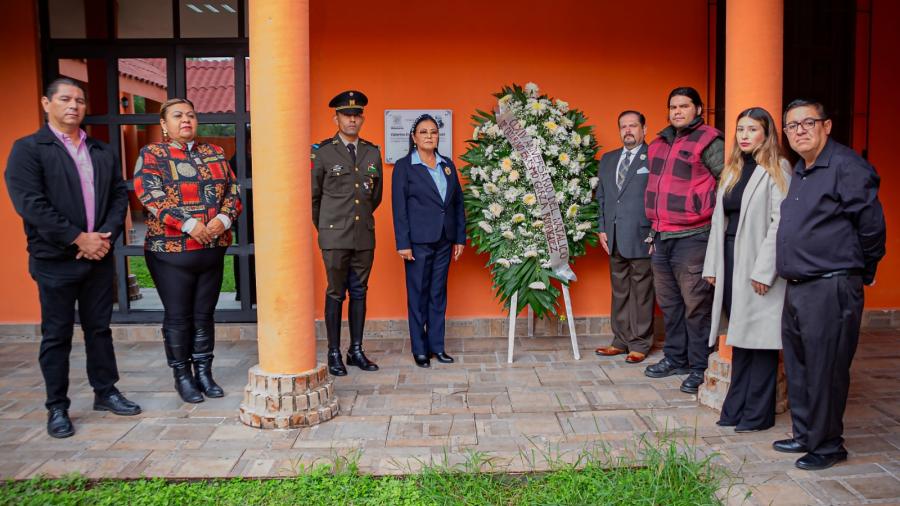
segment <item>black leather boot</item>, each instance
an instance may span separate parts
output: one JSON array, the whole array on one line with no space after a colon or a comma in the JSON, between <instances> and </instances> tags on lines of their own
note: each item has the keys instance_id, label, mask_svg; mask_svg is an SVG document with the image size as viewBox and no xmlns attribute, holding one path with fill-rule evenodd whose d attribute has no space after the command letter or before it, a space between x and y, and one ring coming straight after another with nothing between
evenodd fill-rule
<instances>
[{"instance_id":1,"label":"black leather boot","mask_svg":"<svg viewBox=\"0 0 900 506\"><path fill-rule=\"evenodd\" d=\"M214 380L212 376L211 369L212 362L214 357L213 352L215 341L215 334L213 326L196 328L193 337L192 358L194 369L194 379L200 391L210 398L219 398L224 396L224 391Z\"/></svg>"},{"instance_id":2,"label":"black leather boot","mask_svg":"<svg viewBox=\"0 0 900 506\"><path fill-rule=\"evenodd\" d=\"M168 364L173 370L175 389L184 402L193 403L203 402L204 398L194 381L191 371L190 350L191 343L189 332L163 329L164 343Z\"/></svg>"},{"instance_id":3,"label":"black leather boot","mask_svg":"<svg viewBox=\"0 0 900 506\"><path fill-rule=\"evenodd\" d=\"M326 296L325 311L325 322L328 345L328 353L327 357L329 372L335 376L345 376L347 372L342 360L340 348L340 338L342 315L342 302Z\"/></svg>"},{"instance_id":4,"label":"black leather boot","mask_svg":"<svg viewBox=\"0 0 900 506\"><path fill-rule=\"evenodd\" d=\"M362 348L362 343L364 331L366 308L366 303L365 299L349 300L349 325L351 344L347 356L347 365L356 366L365 371L376 371L380 368L367 358Z\"/></svg>"}]
</instances>

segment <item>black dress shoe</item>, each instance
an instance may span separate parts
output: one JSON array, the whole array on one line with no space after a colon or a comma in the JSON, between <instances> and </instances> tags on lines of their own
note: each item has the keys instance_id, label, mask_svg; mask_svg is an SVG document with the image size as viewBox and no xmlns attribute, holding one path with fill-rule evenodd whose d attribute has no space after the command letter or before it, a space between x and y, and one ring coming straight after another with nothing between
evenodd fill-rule
<instances>
[{"instance_id":1,"label":"black dress shoe","mask_svg":"<svg viewBox=\"0 0 900 506\"><path fill-rule=\"evenodd\" d=\"M795 462L796 467L803 470L813 471L826 469L831 467L838 462L843 461L847 459L847 453L840 453L823 455L814 453L808 453Z\"/></svg>"},{"instance_id":2,"label":"black dress shoe","mask_svg":"<svg viewBox=\"0 0 900 506\"><path fill-rule=\"evenodd\" d=\"M334 376L347 376L347 371L345 366L343 363L340 350L334 349L329 349L327 356L327 360L329 372Z\"/></svg>"},{"instance_id":3,"label":"black dress shoe","mask_svg":"<svg viewBox=\"0 0 900 506\"><path fill-rule=\"evenodd\" d=\"M434 355L439 362L444 363L454 363L455 359L444 352L439 352L441 353L435 353Z\"/></svg>"},{"instance_id":4,"label":"black dress shoe","mask_svg":"<svg viewBox=\"0 0 900 506\"><path fill-rule=\"evenodd\" d=\"M703 373L694 371L681 383L680 391L691 394L696 394L698 391L700 385L704 382L704 378Z\"/></svg>"},{"instance_id":5,"label":"black dress shoe","mask_svg":"<svg viewBox=\"0 0 900 506\"><path fill-rule=\"evenodd\" d=\"M735 423L724 421L720 419L716 423L717 426L724 427L734 427L738 424Z\"/></svg>"},{"instance_id":6,"label":"black dress shoe","mask_svg":"<svg viewBox=\"0 0 900 506\"><path fill-rule=\"evenodd\" d=\"M750 427L736 426L734 430L735 433L747 433L758 432L767 430L772 427L772 425L764 427Z\"/></svg>"},{"instance_id":7,"label":"black dress shoe","mask_svg":"<svg viewBox=\"0 0 900 506\"><path fill-rule=\"evenodd\" d=\"M803 453L807 451L805 446L796 441L795 439L791 438L792 439L787 439L775 441L772 445L774 450L784 453Z\"/></svg>"},{"instance_id":8,"label":"black dress shoe","mask_svg":"<svg viewBox=\"0 0 900 506\"><path fill-rule=\"evenodd\" d=\"M93 409L97 411L109 411L117 415L126 416L139 415L142 411L139 405L127 399L120 393L115 393L102 398L96 395L94 402Z\"/></svg>"},{"instance_id":9,"label":"black dress shoe","mask_svg":"<svg viewBox=\"0 0 900 506\"><path fill-rule=\"evenodd\" d=\"M50 436L56 438L66 438L72 436L75 432L74 427L68 415L67 410L60 408L51 408L48 413L47 431Z\"/></svg>"},{"instance_id":10,"label":"black dress shoe","mask_svg":"<svg viewBox=\"0 0 900 506\"><path fill-rule=\"evenodd\" d=\"M687 374L690 370L686 367L677 367L666 358L664 358L657 363L649 366L645 369L645 375L652 378L661 378L673 375Z\"/></svg>"},{"instance_id":11,"label":"black dress shoe","mask_svg":"<svg viewBox=\"0 0 900 506\"><path fill-rule=\"evenodd\" d=\"M416 365L423 368L430 368L430 360L428 355L413 355Z\"/></svg>"}]
</instances>

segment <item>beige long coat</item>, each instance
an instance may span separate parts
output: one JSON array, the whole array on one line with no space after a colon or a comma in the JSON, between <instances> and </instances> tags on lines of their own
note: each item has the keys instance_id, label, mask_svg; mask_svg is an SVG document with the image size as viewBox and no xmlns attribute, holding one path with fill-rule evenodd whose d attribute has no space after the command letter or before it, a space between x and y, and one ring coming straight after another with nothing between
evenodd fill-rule
<instances>
[{"instance_id":1,"label":"beige long coat","mask_svg":"<svg viewBox=\"0 0 900 506\"><path fill-rule=\"evenodd\" d=\"M751 176L743 193L735 244L731 318L728 326L726 344L749 349L781 349L781 321L786 281L776 275L776 237L779 224L781 203L785 196L762 166L757 166ZM717 339L723 305L724 283L724 231L728 227L722 203L724 192L718 191L702 276L716 278L709 345L713 346ZM756 294L751 285L751 279L770 286L769 291L763 296ZM788 181L791 173L790 164L782 159L782 168Z\"/></svg>"}]
</instances>

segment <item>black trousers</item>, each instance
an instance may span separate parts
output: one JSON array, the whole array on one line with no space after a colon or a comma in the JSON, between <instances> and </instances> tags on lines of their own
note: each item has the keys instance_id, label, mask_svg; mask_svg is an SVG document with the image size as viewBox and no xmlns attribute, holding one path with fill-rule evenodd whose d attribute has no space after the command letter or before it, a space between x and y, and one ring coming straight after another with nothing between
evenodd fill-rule
<instances>
[{"instance_id":1,"label":"black trousers","mask_svg":"<svg viewBox=\"0 0 900 506\"><path fill-rule=\"evenodd\" d=\"M447 303L447 284L453 244L445 238L435 243L412 243L413 261L404 261L406 278L409 328L413 355L424 355L430 353L445 353L445 319Z\"/></svg>"},{"instance_id":2,"label":"black trousers","mask_svg":"<svg viewBox=\"0 0 900 506\"><path fill-rule=\"evenodd\" d=\"M612 294L611 325L614 336L611 345L619 349L647 354L653 344L654 298L653 276L649 258L641 258L629 259L622 256L614 243L610 257L610 273Z\"/></svg>"},{"instance_id":3,"label":"black trousers","mask_svg":"<svg viewBox=\"0 0 900 506\"><path fill-rule=\"evenodd\" d=\"M689 236L655 241L651 261L654 285L658 304L663 312L665 331L664 356L676 367L689 366L692 372L704 373L708 364L708 357L712 350L708 345L712 313L713 289L702 277L702 273L709 231Z\"/></svg>"},{"instance_id":4,"label":"black trousers","mask_svg":"<svg viewBox=\"0 0 900 506\"><path fill-rule=\"evenodd\" d=\"M110 326L115 275L114 257L110 254L100 261L80 260L53 260L29 259L29 270L38 287L41 309L41 327L42 337L39 354L39 361L46 388L46 407L69 409L70 401L67 395L69 384L70 355L72 344L76 301L79 318L84 333L87 375L94 392L100 396L107 396L118 392L114 385L119 379Z\"/></svg>"},{"instance_id":5,"label":"black trousers","mask_svg":"<svg viewBox=\"0 0 900 506\"><path fill-rule=\"evenodd\" d=\"M222 283L226 247L172 253L146 252L146 262L164 307L163 328L191 333L197 328L212 328L214 324L214 313Z\"/></svg>"},{"instance_id":6,"label":"black trousers","mask_svg":"<svg viewBox=\"0 0 900 506\"><path fill-rule=\"evenodd\" d=\"M800 283L788 283L782 320L782 339L794 438L810 452L823 455L846 454L843 444L843 421L850 381L850 367L857 347L864 300L862 276L851 275L816 279Z\"/></svg>"}]
</instances>

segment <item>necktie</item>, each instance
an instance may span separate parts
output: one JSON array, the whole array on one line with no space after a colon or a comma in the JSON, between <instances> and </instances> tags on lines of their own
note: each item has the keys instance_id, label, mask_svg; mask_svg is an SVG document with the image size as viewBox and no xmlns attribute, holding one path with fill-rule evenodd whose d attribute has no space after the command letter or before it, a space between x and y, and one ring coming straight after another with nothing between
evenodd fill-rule
<instances>
[{"instance_id":1,"label":"necktie","mask_svg":"<svg viewBox=\"0 0 900 506\"><path fill-rule=\"evenodd\" d=\"M627 151L625 156L620 163L617 169L616 180L617 187L620 191L625 181L626 174L630 166L632 153L629 151Z\"/></svg>"},{"instance_id":2,"label":"necktie","mask_svg":"<svg viewBox=\"0 0 900 506\"><path fill-rule=\"evenodd\" d=\"M352 143L347 144L347 146L349 153L355 167L356 161L356 146Z\"/></svg>"}]
</instances>

